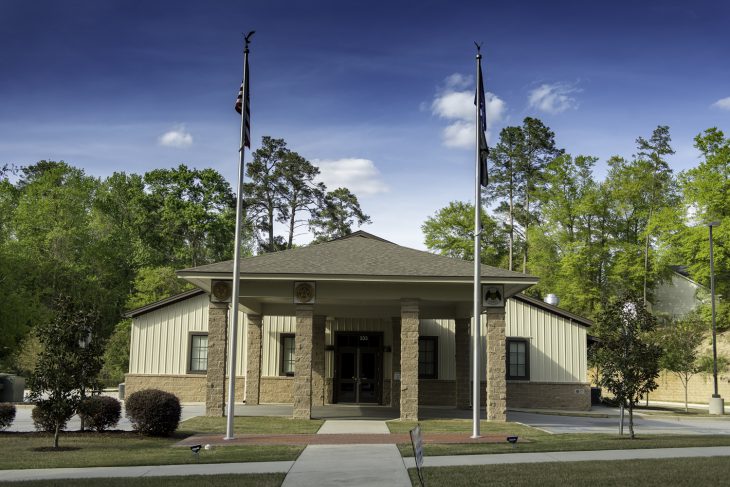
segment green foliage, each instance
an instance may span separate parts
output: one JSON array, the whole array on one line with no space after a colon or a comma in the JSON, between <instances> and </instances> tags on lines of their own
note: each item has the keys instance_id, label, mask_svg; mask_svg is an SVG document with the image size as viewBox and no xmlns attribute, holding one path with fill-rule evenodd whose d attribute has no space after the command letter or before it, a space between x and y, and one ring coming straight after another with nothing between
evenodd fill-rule
<instances>
[{"instance_id":1,"label":"green foliage","mask_svg":"<svg viewBox=\"0 0 730 487\"><path fill-rule=\"evenodd\" d=\"M698 371L704 374L713 375L714 371L714 360L712 354L707 354L699 357L697 363ZM730 359L723 355L718 354L717 359L717 370L719 374L727 372L730 367Z\"/></svg>"},{"instance_id":2,"label":"green foliage","mask_svg":"<svg viewBox=\"0 0 730 487\"><path fill-rule=\"evenodd\" d=\"M660 362L660 367L673 373L679 377L685 390L685 410L688 411L688 401L687 397L688 383L691 377L699 372L698 363L698 354L697 349L702 342L706 328L698 316L690 316L680 321L664 326L659 333L660 342L663 352Z\"/></svg>"},{"instance_id":3,"label":"green foliage","mask_svg":"<svg viewBox=\"0 0 730 487\"><path fill-rule=\"evenodd\" d=\"M62 408L54 407L50 402L39 403L32 409L31 416L34 426L37 431L53 433L65 429L68 422L75 412L71 407ZM57 443L54 439L54 446L57 447Z\"/></svg>"},{"instance_id":4,"label":"green foliage","mask_svg":"<svg viewBox=\"0 0 730 487\"><path fill-rule=\"evenodd\" d=\"M176 430L180 421L181 409L179 399L173 394L155 389L144 389L131 394L125 401L126 415L131 421L135 430L144 435L153 436L168 436Z\"/></svg>"},{"instance_id":5,"label":"green foliage","mask_svg":"<svg viewBox=\"0 0 730 487\"><path fill-rule=\"evenodd\" d=\"M629 425L631 438L635 437L633 425L633 407L642 397L655 389L658 385L655 380L659 374L662 349L655 341L656 318L643 307L643 300L635 294L627 294L606 304L598 315L592 331L600 343L596 351L595 360L600 369L599 385L612 393L620 403L629 403Z\"/></svg>"},{"instance_id":6,"label":"green foliage","mask_svg":"<svg viewBox=\"0 0 730 487\"><path fill-rule=\"evenodd\" d=\"M103 357L103 366L100 375L102 382L106 385L111 386L115 386L125 380L125 375L129 370L130 341L131 337L131 319L125 319L117 324L113 333L107 341Z\"/></svg>"},{"instance_id":7,"label":"green foliage","mask_svg":"<svg viewBox=\"0 0 730 487\"><path fill-rule=\"evenodd\" d=\"M0 403L0 431L5 429L9 427L15 419L16 413L16 409L15 405L7 403Z\"/></svg>"},{"instance_id":8,"label":"green foliage","mask_svg":"<svg viewBox=\"0 0 730 487\"><path fill-rule=\"evenodd\" d=\"M121 415L121 406L119 401L114 398L107 396L96 395L88 397L81 401L77 411L79 415L88 427L96 431L101 432L117 425Z\"/></svg>"},{"instance_id":9,"label":"green foliage","mask_svg":"<svg viewBox=\"0 0 730 487\"><path fill-rule=\"evenodd\" d=\"M126 305L126 309L135 309L183 292L192 288L191 284L178 278L175 272L175 268L168 266L160 266L158 267L146 267L140 268L134 281L133 286L134 290L128 297Z\"/></svg>"},{"instance_id":10,"label":"green foliage","mask_svg":"<svg viewBox=\"0 0 730 487\"><path fill-rule=\"evenodd\" d=\"M59 297L54 301L55 315L52 320L39 324L36 328L36 334L42 346L36 367L29 380L30 399L35 402L44 419L44 427L52 423L54 434L54 447L58 447L59 432L74 413L83 397L84 391L93 391L99 389L98 375L102 365L101 356L103 349L101 340L94 336L98 318L96 313L83 310L68 297Z\"/></svg>"},{"instance_id":11,"label":"green foliage","mask_svg":"<svg viewBox=\"0 0 730 487\"><path fill-rule=\"evenodd\" d=\"M466 260L474 260L474 204L453 200L448 206L437 211L435 215L427 219L421 227L426 247L431 251L439 254ZM481 263L495 266L502 264L507 255L506 236L495 221L483 210L481 214L482 233L480 237Z\"/></svg>"},{"instance_id":12,"label":"green foliage","mask_svg":"<svg viewBox=\"0 0 730 487\"><path fill-rule=\"evenodd\" d=\"M294 237L298 229L307 226L314 235L316 241L323 241L348 235L355 224L360 226L371 221L361 209L357 197L346 188L339 188L329 192L323 183L317 183L316 178L319 174L319 169L301 156L287 148L285 140L264 136L261 147L253 152L253 159L247 166L247 182L244 187L246 214L252 223L260 251L269 252L292 248ZM286 236L276 235L276 222L286 225Z\"/></svg>"},{"instance_id":13,"label":"green foliage","mask_svg":"<svg viewBox=\"0 0 730 487\"><path fill-rule=\"evenodd\" d=\"M144 181L146 193L143 199L145 232L141 236L150 254L149 260L144 264L156 266L192 267L231 258L235 224L235 197L228 182L214 169L190 169L182 164L174 169L156 169L145 174Z\"/></svg>"},{"instance_id":14,"label":"green foliage","mask_svg":"<svg viewBox=\"0 0 730 487\"><path fill-rule=\"evenodd\" d=\"M370 222L370 217L361 210L357 197L346 188L338 188L333 191L326 193L322 204L314 213L309 223L311 230L315 237L315 242L323 241L343 237L350 234L353 225L361 226Z\"/></svg>"}]
</instances>

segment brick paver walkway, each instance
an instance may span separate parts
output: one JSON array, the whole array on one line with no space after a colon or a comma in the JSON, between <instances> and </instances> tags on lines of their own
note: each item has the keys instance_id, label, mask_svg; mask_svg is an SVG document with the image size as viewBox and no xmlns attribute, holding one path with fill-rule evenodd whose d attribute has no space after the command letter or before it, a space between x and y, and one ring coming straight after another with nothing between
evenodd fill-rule
<instances>
[{"instance_id":1,"label":"brick paver walkway","mask_svg":"<svg viewBox=\"0 0 730 487\"><path fill-rule=\"evenodd\" d=\"M189 446L199 444L222 445L270 445L274 444L287 445L326 445L349 444L393 444L410 443L409 433L400 434L328 434L324 435L312 434L285 434L277 435L255 434L248 435L242 434L238 435L232 440L223 440L223 434L194 435L179 442L174 446ZM509 434L483 436L477 439L470 438L467 433L424 433L423 438L424 443L506 443L506 438Z\"/></svg>"}]
</instances>

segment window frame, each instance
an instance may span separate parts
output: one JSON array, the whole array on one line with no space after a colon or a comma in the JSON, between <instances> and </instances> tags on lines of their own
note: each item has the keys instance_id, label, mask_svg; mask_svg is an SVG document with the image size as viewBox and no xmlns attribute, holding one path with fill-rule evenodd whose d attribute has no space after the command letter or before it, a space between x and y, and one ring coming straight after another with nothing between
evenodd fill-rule
<instances>
[{"instance_id":1,"label":"window frame","mask_svg":"<svg viewBox=\"0 0 730 487\"><path fill-rule=\"evenodd\" d=\"M280 343L279 375L283 377L294 377L295 373L294 365L295 365L296 349L296 334L292 333L281 333L279 337ZM293 339L292 354L293 354L292 361L292 367L294 370L291 372L285 372L284 368L285 360L286 343L288 339Z\"/></svg>"},{"instance_id":2,"label":"window frame","mask_svg":"<svg viewBox=\"0 0 730 487\"><path fill-rule=\"evenodd\" d=\"M439 373L439 336L419 336L418 339L419 345L418 376L419 380L423 379L432 380L437 380ZM433 354L434 354L433 364L434 370L433 374L426 374L421 372L421 362L420 358L421 354L421 340L425 341L429 341L433 342L434 346Z\"/></svg>"},{"instance_id":3,"label":"window frame","mask_svg":"<svg viewBox=\"0 0 730 487\"><path fill-rule=\"evenodd\" d=\"M523 381L530 381L530 341L528 338L512 337L507 337L506 340L505 362L506 370L506 380ZM525 349L525 376L513 376L510 372L510 343L520 343L524 345Z\"/></svg>"},{"instance_id":4,"label":"window frame","mask_svg":"<svg viewBox=\"0 0 730 487\"><path fill-rule=\"evenodd\" d=\"M208 356L208 339L209 333L202 331L189 331L188 343L187 364L187 374L207 374ZM193 369L193 343L195 337L206 337L206 352L205 369Z\"/></svg>"}]
</instances>

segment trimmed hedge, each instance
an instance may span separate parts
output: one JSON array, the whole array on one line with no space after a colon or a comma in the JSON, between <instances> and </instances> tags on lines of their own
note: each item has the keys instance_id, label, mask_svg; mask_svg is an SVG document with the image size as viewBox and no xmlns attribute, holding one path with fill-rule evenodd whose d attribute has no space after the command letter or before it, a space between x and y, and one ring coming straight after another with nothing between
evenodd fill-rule
<instances>
[{"instance_id":1,"label":"trimmed hedge","mask_svg":"<svg viewBox=\"0 0 730 487\"><path fill-rule=\"evenodd\" d=\"M6 403L0 403L0 430L4 430L10 426L14 420L16 415L16 409L15 405Z\"/></svg>"},{"instance_id":2,"label":"trimmed hedge","mask_svg":"<svg viewBox=\"0 0 730 487\"><path fill-rule=\"evenodd\" d=\"M47 408L50 407L50 403L42 402L33 408L31 416L35 427L37 431L40 431L54 433L56 424L51 413ZM68 422L73 415L72 411L69 415L60 422L59 430L64 430Z\"/></svg>"},{"instance_id":3,"label":"trimmed hedge","mask_svg":"<svg viewBox=\"0 0 730 487\"><path fill-rule=\"evenodd\" d=\"M168 436L177 429L181 415L181 408L179 399L173 394L155 389L146 389L135 392L128 397L125 402L126 416L130 419L135 430L144 435L153 436Z\"/></svg>"},{"instance_id":4,"label":"trimmed hedge","mask_svg":"<svg viewBox=\"0 0 730 487\"><path fill-rule=\"evenodd\" d=\"M86 397L81 403L77 412L88 428L101 432L117 425L121 415L121 406L119 401L112 397L106 396L97 396Z\"/></svg>"}]
</instances>

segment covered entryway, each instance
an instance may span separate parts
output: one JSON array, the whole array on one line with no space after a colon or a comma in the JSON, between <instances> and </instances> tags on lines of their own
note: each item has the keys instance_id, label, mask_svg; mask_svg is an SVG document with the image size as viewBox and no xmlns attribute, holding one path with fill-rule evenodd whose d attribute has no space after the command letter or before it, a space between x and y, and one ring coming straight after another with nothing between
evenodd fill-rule
<instances>
[{"instance_id":1,"label":"covered entryway","mask_svg":"<svg viewBox=\"0 0 730 487\"><path fill-rule=\"evenodd\" d=\"M382 333L348 332L338 332L335 336L334 403L375 404L380 404L382 399L383 370Z\"/></svg>"}]
</instances>

